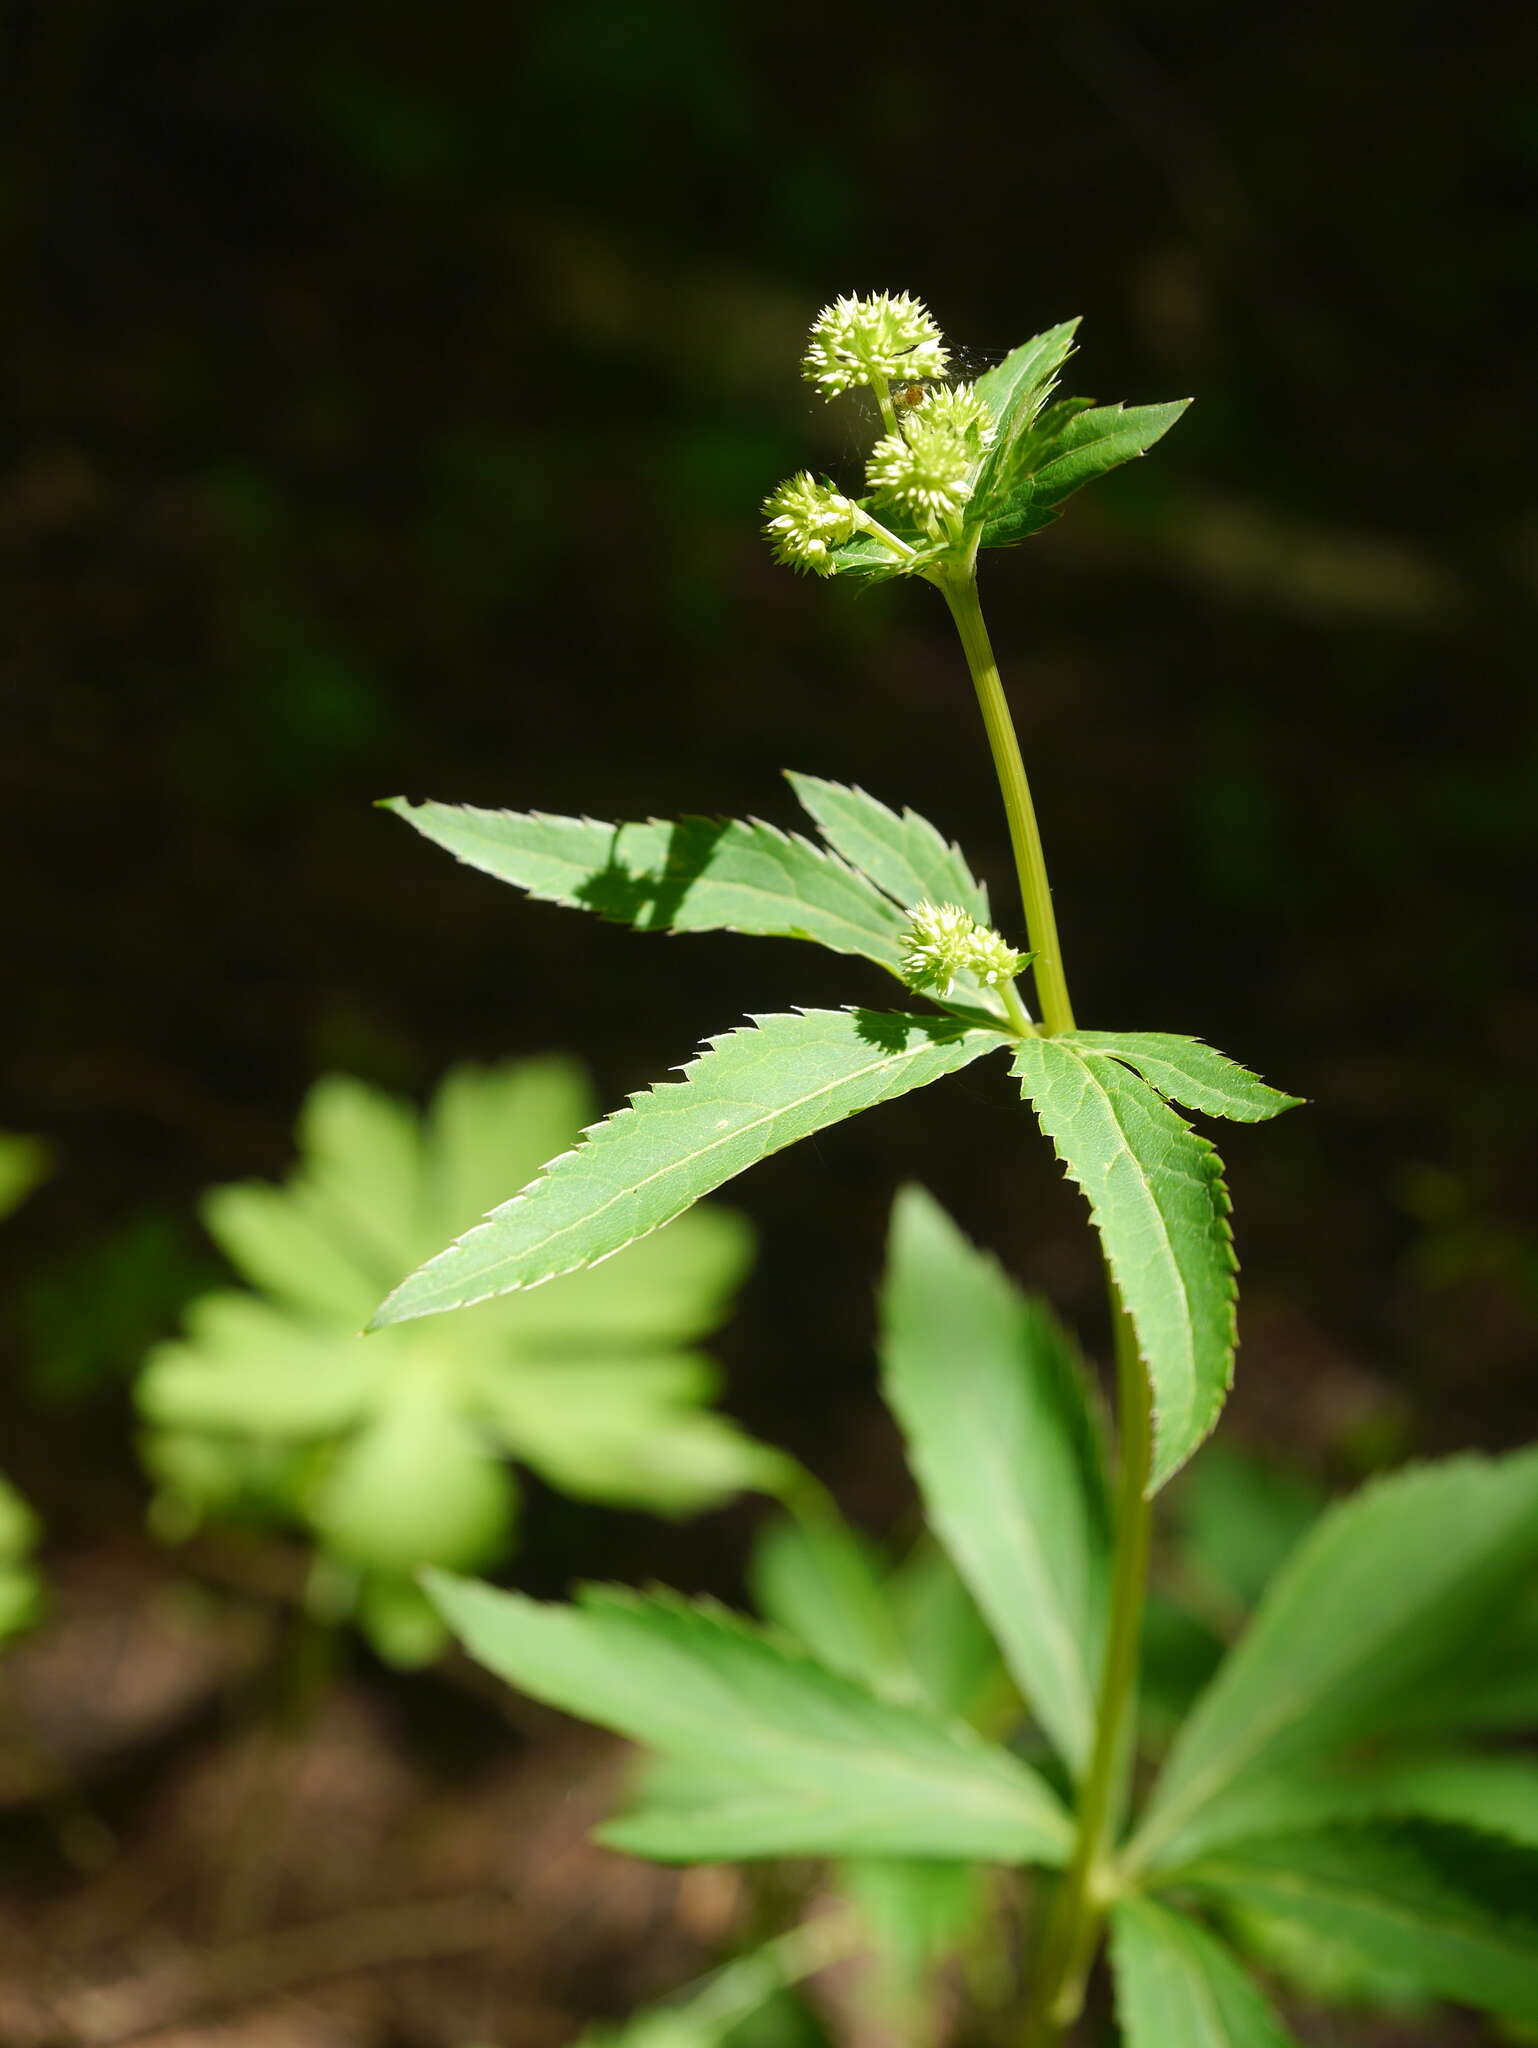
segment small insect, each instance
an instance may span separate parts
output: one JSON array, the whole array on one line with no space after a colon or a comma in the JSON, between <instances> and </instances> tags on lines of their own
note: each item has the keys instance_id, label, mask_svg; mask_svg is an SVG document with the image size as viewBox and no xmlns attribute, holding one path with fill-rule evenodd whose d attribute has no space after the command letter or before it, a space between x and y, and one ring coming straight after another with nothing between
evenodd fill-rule
<instances>
[{"instance_id":1,"label":"small insect","mask_svg":"<svg viewBox=\"0 0 1538 2048\"><path fill-rule=\"evenodd\" d=\"M896 407L907 410L915 409L923 403L928 395L930 386L925 382L913 381L892 393Z\"/></svg>"}]
</instances>

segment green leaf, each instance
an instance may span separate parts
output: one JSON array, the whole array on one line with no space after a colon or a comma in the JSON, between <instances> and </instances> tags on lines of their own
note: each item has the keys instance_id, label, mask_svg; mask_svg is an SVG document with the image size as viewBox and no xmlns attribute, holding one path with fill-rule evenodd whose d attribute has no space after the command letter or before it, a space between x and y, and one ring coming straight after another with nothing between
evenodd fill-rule
<instances>
[{"instance_id":1,"label":"green leaf","mask_svg":"<svg viewBox=\"0 0 1538 2048\"><path fill-rule=\"evenodd\" d=\"M1228 1849L1181 1871L1180 1882L1222 1902L1282 1920L1434 1995L1538 2025L1538 1854L1463 1829L1426 1824L1361 1827L1279 1837Z\"/></svg>"},{"instance_id":2,"label":"green leaf","mask_svg":"<svg viewBox=\"0 0 1538 2048\"><path fill-rule=\"evenodd\" d=\"M383 1359L373 1358L353 1334L342 1339L304 1324L280 1308L251 1295L223 1292L200 1297L186 1311L184 1340L153 1347L136 1386L139 1411L155 1426L197 1432L233 1432L280 1438L321 1436L343 1430L370 1410L380 1389Z\"/></svg>"},{"instance_id":3,"label":"green leaf","mask_svg":"<svg viewBox=\"0 0 1538 2048\"><path fill-rule=\"evenodd\" d=\"M897 1198L882 1304L883 1393L902 1427L928 1517L987 1619L1032 1710L1076 1774L1083 1769L1093 1737L1095 1692L1104 1631L1109 1543L1103 1472L1080 1361L1068 1338L1044 1308L1024 1297L993 1260L974 1248L926 1192L909 1186Z\"/></svg>"},{"instance_id":4,"label":"green leaf","mask_svg":"<svg viewBox=\"0 0 1538 2048\"><path fill-rule=\"evenodd\" d=\"M976 390L987 404L996 424L993 439L974 480L968 508L969 519L987 521L998 516L998 501L1017 477L1019 452L1055 383L1056 373L1072 352L1079 319L1075 318L1037 335L1011 352L1003 362L977 379Z\"/></svg>"},{"instance_id":5,"label":"green leaf","mask_svg":"<svg viewBox=\"0 0 1538 2048\"><path fill-rule=\"evenodd\" d=\"M1111 1957L1116 1986L1117 2011L1126 2048L1291 2048L1292 2039L1231 1952L1200 1923L1147 1899L1134 1896L1119 1900L1111 1916Z\"/></svg>"},{"instance_id":6,"label":"green leaf","mask_svg":"<svg viewBox=\"0 0 1538 2048\"><path fill-rule=\"evenodd\" d=\"M713 1505L746 1486L778 1484L785 1462L719 1417L698 1412L717 1387L709 1362L681 1348L719 1325L752 1254L752 1231L738 1214L703 1205L593 1270L572 1274L534 1295L487 1303L445 1329L414 1324L362 1342L358 1327L394 1278L473 1221L509 1184L573 1142L593 1102L586 1076L571 1060L550 1057L448 1075L424 1118L356 1080L329 1076L312 1090L300 1119L301 1165L286 1185L215 1190L207 1213L231 1255L263 1292L208 1295L188 1309L183 1342L154 1349L139 1380L139 1406L154 1427L144 1451L162 1481L155 1512L161 1529L184 1531L207 1512L304 1518L332 1548L345 1548L335 1497L347 1475L375 1501L367 1516L391 1543L433 1524L433 1494L507 1538L513 1482L492 1454L509 1450L576 1495L682 1515ZM379 1596L380 1627L361 1617L385 1652L426 1637L422 1608ZM426 1550L393 1558L400 1572L423 1562L489 1562L490 1538L471 1554ZM425 1402L429 1417L412 1451L407 1441ZM390 1487L400 1488L401 1513L390 1513Z\"/></svg>"},{"instance_id":7,"label":"green leaf","mask_svg":"<svg viewBox=\"0 0 1538 2048\"><path fill-rule=\"evenodd\" d=\"M1403 1702L1402 1718L1405 1728L1441 1731L1474 1730L1530 1730L1538 1726L1538 1599L1530 1587L1505 1614L1493 1620L1485 1637L1469 1646L1459 1662L1432 1673L1413 1701Z\"/></svg>"},{"instance_id":8,"label":"green leaf","mask_svg":"<svg viewBox=\"0 0 1538 2048\"><path fill-rule=\"evenodd\" d=\"M403 1283L375 1314L375 1327L456 1308L589 1265L653 1230L758 1160L836 1121L938 1079L1005 1043L999 1035L952 1021L854 1010L808 1011L756 1020L751 1028L724 1034L684 1069L684 1080L637 1095L531 1185Z\"/></svg>"},{"instance_id":9,"label":"green leaf","mask_svg":"<svg viewBox=\"0 0 1538 2048\"><path fill-rule=\"evenodd\" d=\"M715 1774L727 1771L741 1783L736 1802L643 1809L607 1826L600 1837L611 1845L662 1860L711 1860L772 1855L904 1854L1011 1862L1062 1861L1071 1836L1067 1815L1044 1783L1023 1764L956 1723L878 1698L722 1610L665 1595L639 1596L622 1589L589 1589L578 1607L543 1606L522 1597L434 1574L429 1588L451 1626L479 1662L534 1696Z\"/></svg>"},{"instance_id":10,"label":"green leaf","mask_svg":"<svg viewBox=\"0 0 1538 2048\"><path fill-rule=\"evenodd\" d=\"M425 1563L463 1570L487 1564L510 1547L518 1493L511 1473L457 1408L451 1390L420 1380L339 1448L310 1514L314 1526L329 1550L364 1568L404 1574Z\"/></svg>"},{"instance_id":11,"label":"green leaf","mask_svg":"<svg viewBox=\"0 0 1538 2048\"><path fill-rule=\"evenodd\" d=\"M1454 1670L1524 1584L1538 1559L1538 1450L1498 1460L1462 1457L1382 1479L1323 1516L1274 1579L1255 1617L1188 1719L1155 1786L1134 1851L1139 1861L1165 1862L1205 1809L1232 1787L1394 1729L1396 1716L1443 1670Z\"/></svg>"},{"instance_id":12,"label":"green leaf","mask_svg":"<svg viewBox=\"0 0 1538 2048\"><path fill-rule=\"evenodd\" d=\"M1059 1035L1057 1042L1071 1044L1090 1058L1115 1059L1136 1070L1148 1084L1172 1102L1200 1112L1244 1122L1264 1121L1302 1102L1269 1087L1239 1065L1198 1040L1173 1034L1141 1032L1076 1031Z\"/></svg>"},{"instance_id":13,"label":"green leaf","mask_svg":"<svg viewBox=\"0 0 1538 2048\"><path fill-rule=\"evenodd\" d=\"M748 1568L748 1585L755 1605L763 1617L794 1639L828 1669L857 1680L884 1697L913 1700L923 1697L881 1582L878 1561L872 1548L852 1530L829 1501L804 1505L799 1519L782 1518L768 1525L755 1544Z\"/></svg>"},{"instance_id":14,"label":"green leaf","mask_svg":"<svg viewBox=\"0 0 1538 2048\"><path fill-rule=\"evenodd\" d=\"M1161 1861L1175 1865L1254 1840L1345 1823L1386 1818L1434 1820L1494 1835L1538 1850L1538 1758L1523 1754L1485 1755L1436 1752L1375 1757L1328 1767L1301 1765L1263 1777L1243 1780L1204 1808L1166 1849Z\"/></svg>"},{"instance_id":15,"label":"green leaf","mask_svg":"<svg viewBox=\"0 0 1538 2048\"><path fill-rule=\"evenodd\" d=\"M1258 1603L1271 1579L1325 1509L1325 1496L1313 1482L1216 1441L1183 1474L1174 1508L1180 1528L1183 1570L1190 1592L1201 1596L1201 1611L1229 1626L1243 1620Z\"/></svg>"},{"instance_id":16,"label":"green leaf","mask_svg":"<svg viewBox=\"0 0 1538 2048\"><path fill-rule=\"evenodd\" d=\"M463 862L523 889L539 900L593 911L604 919L646 930L693 931L727 929L749 934L796 937L867 958L897 974L906 921L883 894L833 854L763 823L686 818L677 822L620 823L395 800L382 804Z\"/></svg>"},{"instance_id":17,"label":"green leaf","mask_svg":"<svg viewBox=\"0 0 1538 2048\"><path fill-rule=\"evenodd\" d=\"M4 1478L0 1476L0 1565L12 1566L31 1553L39 1538L40 1526L37 1516L17 1490Z\"/></svg>"},{"instance_id":18,"label":"green leaf","mask_svg":"<svg viewBox=\"0 0 1538 2048\"><path fill-rule=\"evenodd\" d=\"M1055 523L1061 515L1055 509L1036 503L1033 483L1026 477L998 497L994 509L983 526L980 545L989 548L1016 545Z\"/></svg>"},{"instance_id":19,"label":"green leaf","mask_svg":"<svg viewBox=\"0 0 1538 2048\"><path fill-rule=\"evenodd\" d=\"M520 1361L512 1371L486 1360L475 1375L480 1411L511 1451L553 1485L571 1496L673 1516L696 1514L746 1490L778 1491L788 1463L781 1454L743 1434L731 1421L699 1408L715 1390L717 1375L704 1359L662 1354L615 1360Z\"/></svg>"},{"instance_id":20,"label":"green leaf","mask_svg":"<svg viewBox=\"0 0 1538 2048\"><path fill-rule=\"evenodd\" d=\"M1127 408L1119 404L1075 413L1043 447L1032 446L1028 460L1036 507L1055 506L1085 484L1109 470L1143 454L1176 423L1192 401L1185 400Z\"/></svg>"},{"instance_id":21,"label":"green leaf","mask_svg":"<svg viewBox=\"0 0 1538 2048\"><path fill-rule=\"evenodd\" d=\"M448 1236L467 1227L503 1197L508 1186L529 1180L599 1113L600 1106L586 1069L565 1055L543 1055L486 1067L464 1064L451 1069L434 1092L424 1123L421 1163L422 1184L412 1205L420 1214L417 1236L397 1247L401 1269L431 1254ZM428 1243L419 1242L421 1230L437 1233Z\"/></svg>"},{"instance_id":22,"label":"green leaf","mask_svg":"<svg viewBox=\"0 0 1538 2048\"><path fill-rule=\"evenodd\" d=\"M993 1706L1010 1683L995 1641L966 1586L948 1556L927 1534L888 1582L888 1594L909 1662L930 1702L943 1713L971 1721Z\"/></svg>"},{"instance_id":23,"label":"green leaf","mask_svg":"<svg viewBox=\"0 0 1538 2048\"><path fill-rule=\"evenodd\" d=\"M906 808L900 816L860 789L786 770L786 779L832 849L886 893L906 914L920 901L958 904L983 925L990 921L986 888L972 875L961 849L916 812Z\"/></svg>"},{"instance_id":24,"label":"green leaf","mask_svg":"<svg viewBox=\"0 0 1538 2048\"><path fill-rule=\"evenodd\" d=\"M1112 1273L1132 1321L1153 1391L1155 1444L1150 1493L1162 1486L1196 1449L1215 1423L1231 1382L1235 1334L1235 1264L1228 1221L1229 1204L1217 1154L1150 1087L1117 1060L1085 1053L1065 1035L1021 1040L1012 1067L1066 1169L1085 1194Z\"/></svg>"}]
</instances>

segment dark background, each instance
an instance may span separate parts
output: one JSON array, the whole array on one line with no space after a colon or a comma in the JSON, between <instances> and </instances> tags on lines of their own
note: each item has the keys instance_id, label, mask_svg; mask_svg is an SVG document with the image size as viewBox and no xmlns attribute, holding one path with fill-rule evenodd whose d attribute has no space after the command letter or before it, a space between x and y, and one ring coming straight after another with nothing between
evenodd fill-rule
<instances>
[{"instance_id":1,"label":"dark background","mask_svg":"<svg viewBox=\"0 0 1538 2048\"><path fill-rule=\"evenodd\" d=\"M619 817L706 810L796 822L781 765L859 782L963 838L1008 923L1008 848L963 665L932 591L820 587L774 568L757 532L759 500L791 469L844 463L852 421L797 381L805 326L836 291L913 289L956 341L997 350L1076 312L1085 320L1067 391L1198 403L1154 456L1099 485L1026 549L984 558L984 594L1042 813L1080 1021L1204 1035L1313 1104L1270 1129L1225 1131L1247 1292L1234 1435L1339 1483L1406 1452L1512 1444L1538 1433L1532 856L1538 832L1531 303L1538 276L1538 43L1525 16L1382 1L980 6L955 14L735 9L695 0L395 8L51 0L9 14L3 301L11 308L0 535L8 564L0 828L7 846L6 1126L47 1136L58 1170L4 1232L6 1468L43 1510L65 1584L174 1571L144 1551L125 1384L138 1355L218 1266L191 1218L204 1185L285 1168L301 1093L328 1067L420 1093L454 1060L565 1046L586 1055L615 1102L751 1009L890 998L877 971L776 941L644 938L519 901L369 807L390 792ZM916 1174L1099 1340L1096 1266L1079 1212L997 1073L974 1073L767 1163L732 1192L764 1229L760 1271L727 1347L733 1411L804 1455L878 1526L908 1499L872 1384L869 1302L892 1188ZM731 1589L750 1515L680 1532L536 1500L520 1577L542 1591L594 1569ZM342 2038L437 2042L428 2021Z\"/></svg>"}]
</instances>

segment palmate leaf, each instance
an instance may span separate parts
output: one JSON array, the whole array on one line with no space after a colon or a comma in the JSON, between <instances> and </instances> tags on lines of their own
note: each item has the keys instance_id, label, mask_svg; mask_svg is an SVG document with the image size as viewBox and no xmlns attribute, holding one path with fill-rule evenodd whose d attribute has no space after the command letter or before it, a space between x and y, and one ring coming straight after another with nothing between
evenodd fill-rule
<instances>
[{"instance_id":1,"label":"palmate leaf","mask_svg":"<svg viewBox=\"0 0 1538 2048\"><path fill-rule=\"evenodd\" d=\"M1530 1579L1538 1558L1538 1454L1537 1449L1498 1460L1463 1457L1382 1479L1323 1515L1274 1579L1252 1621L1184 1725L1153 1792L1132 1853L1137 1862L1160 1864L1170 1860L1205 1810L1241 1785L1339 1750L1351 1742L1392 1733L1401 1710L1412 1721L1418 1692L1458 1666Z\"/></svg>"},{"instance_id":2,"label":"palmate leaf","mask_svg":"<svg viewBox=\"0 0 1538 2048\"><path fill-rule=\"evenodd\" d=\"M550 1166L543 1176L400 1285L376 1313L375 1327L457 1308L592 1264L655 1229L752 1164L819 1129L951 1073L1005 1042L997 1033L948 1020L850 1010L806 1011L754 1020L753 1027L724 1034L683 1070L684 1080L639 1094Z\"/></svg>"},{"instance_id":3,"label":"palmate leaf","mask_svg":"<svg viewBox=\"0 0 1538 2048\"><path fill-rule=\"evenodd\" d=\"M1118 1060L1086 1052L1065 1035L1019 1041L1012 1068L1064 1166L1085 1195L1149 1374L1153 1397L1155 1436L1150 1492L1163 1485L1196 1449L1215 1423L1230 1384L1235 1337L1236 1269L1228 1220L1229 1204L1217 1154L1148 1085Z\"/></svg>"},{"instance_id":4,"label":"palmate leaf","mask_svg":"<svg viewBox=\"0 0 1538 2048\"><path fill-rule=\"evenodd\" d=\"M1224 1850L1183 1869L1179 1882L1227 1906L1250 1909L1293 1926L1339 1953L1437 1996L1538 2025L1538 1854L1467 1830L1429 1823L1365 1826L1277 1837Z\"/></svg>"},{"instance_id":5,"label":"palmate leaf","mask_svg":"<svg viewBox=\"0 0 1538 2048\"><path fill-rule=\"evenodd\" d=\"M618 1589L590 1589L576 1607L547 1606L474 1583L433 1574L430 1589L447 1621L479 1662L534 1696L740 1785L738 1799L642 1808L601 1831L609 1845L662 1860L710 1860L777 1855L907 1854L1009 1862L1062 1862L1072 1835L1067 1815L1043 1781L1010 1754L927 1711L886 1701L718 1608Z\"/></svg>"},{"instance_id":6,"label":"palmate leaf","mask_svg":"<svg viewBox=\"0 0 1538 2048\"><path fill-rule=\"evenodd\" d=\"M1119 1901L1111 1916L1111 1954L1118 2015L1126 2048L1293 2048L1292 2038L1227 1947L1196 1921L1150 1900L1133 1896Z\"/></svg>"},{"instance_id":7,"label":"palmate leaf","mask_svg":"<svg viewBox=\"0 0 1538 2048\"><path fill-rule=\"evenodd\" d=\"M575 1273L533 1296L484 1304L452 1325L406 1325L364 1343L357 1332L388 1284L475 1219L515 1173L528 1174L574 1138L593 1105L588 1080L573 1062L551 1057L450 1074L424 1117L348 1076L317 1082L300 1117L300 1164L286 1185L218 1189L206 1205L210 1226L257 1292L210 1294L190 1306L182 1341L154 1348L138 1381L138 1403L151 1428L142 1449L158 1484L155 1514L163 1534L186 1535L205 1517L299 1521L357 1584L356 1617L385 1657L416 1662L442 1644L442 1626L406 1574L426 1562L464 1569L489 1563L510 1541L517 1495L509 1454L578 1496L673 1514L695 1513L747 1488L778 1486L784 1460L702 1406L717 1389L715 1370L687 1347L720 1324L751 1257L751 1230L737 1214L703 1204L594 1271Z\"/></svg>"},{"instance_id":8,"label":"palmate leaf","mask_svg":"<svg viewBox=\"0 0 1538 2048\"><path fill-rule=\"evenodd\" d=\"M685 820L619 823L396 800L382 804L468 865L521 888L539 900L591 910L605 919L645 930L687 931L722 930L811 940L843 953L860 955L897 974L907 920L888 897L834 854L758 821Z\"/></svg>"},{"instance_id":9,"label":"palmate leaf","mask_svg":"<svg viewBox=\"0 0 1538 2048\"><path fill-rule=\"evenodd\" d=\"M1087 1402L1083 1368L1069 1339L1046 1310L1024 1297L992 1259L974 1248L927 1193L913 1186L898 1196L882 1303L883 1391L907 1439L909 1461L924 1497L928 1518L992 1627L1019 1688L1075 1774L1088 1759L1104 1626L1109 1538L1101 1451Z\"/></svg>"}]
</instances>

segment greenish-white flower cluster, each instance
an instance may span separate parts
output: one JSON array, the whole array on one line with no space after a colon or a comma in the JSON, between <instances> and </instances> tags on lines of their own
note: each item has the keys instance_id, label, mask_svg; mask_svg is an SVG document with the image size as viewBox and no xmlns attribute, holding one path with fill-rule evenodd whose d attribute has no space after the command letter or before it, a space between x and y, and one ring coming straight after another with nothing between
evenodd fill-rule
<instances>
[{"instance_id":1,"label":"greenish-white flower cluster","mask_svg":"<svg viewBox=\"0 0 1538 2048\"><path fill-rule=\"evenodd\" d=\"M853 537L859 517L854 504L830 485L820 483L805 471L781 484L764 504L765 532L773 546L776 561L797 570L828 576L834 572L831 549Z\"/></svg>"},{"instance_id":2,"label":"greenish-white flower cluster","mask_svg":"<svg viewBox=\"0 0 1538 2048\"><path fill-rule=\"evenodd\" d=\"M858 386L881 385L897 379L927 379L943 376L949 358L936 323L923 302L906 293L838 298L821 312L813 326L803 364L803 376L829 398Z\"/></svg>"},{"instance_id":3,"label":"greenish-white flower cluster","mask_svg":"<svg viewBox=\"0 0 1538 2048\"><path fill-rule=\"evenodd\" d=\"M925 525L958 513L968 498L972 477L995 431L992 416L972 383L936 389L902 412L897 427L878 442L867 463L867 481L878 500L895 505Z\"/></svg>"},{"instance_id":4,"label":"greenish-white flower cluster","mask_svg":"<svg viewBox=\"0 0 1538 2048\"><path fill-rule=\"evenodd\" d=\"M868 458L865 499L853 500L804 471L783 483L764 504L765 530L779 563L827 577L841 567L836 551L858 534L877 545L865 567L886 567L887 573L927 573L948 550L966 547L969 539L959 518L970 499L997 423L975 384L942 384L950 356L924 303L905 294L840 298L818 315L803 362L803 375L829 399L858 385L871 388L886 430Z\"/></svg>"},{"instance_id":5,"label":"greenish-white flower cluster","mask_svg":"<svg viewBox=\"0 0 1538 2048\"><path fill-rule=\"evenodd\" d=\"M924 901L912 909L900 968L904 979L915 991L930 991L942 998L949 995L959 975L967 971L989 988L1011 983L1031 957L1010 947L997 931L978 923L965 909L954 904L936 904Z\"/></svg>"}]
</instances>

